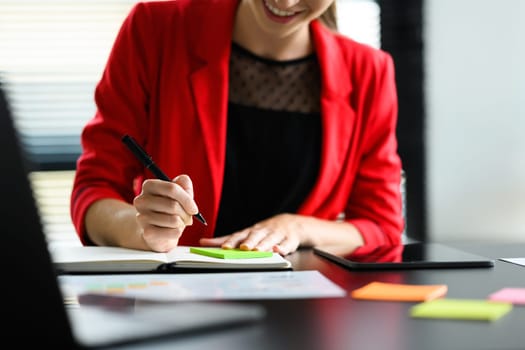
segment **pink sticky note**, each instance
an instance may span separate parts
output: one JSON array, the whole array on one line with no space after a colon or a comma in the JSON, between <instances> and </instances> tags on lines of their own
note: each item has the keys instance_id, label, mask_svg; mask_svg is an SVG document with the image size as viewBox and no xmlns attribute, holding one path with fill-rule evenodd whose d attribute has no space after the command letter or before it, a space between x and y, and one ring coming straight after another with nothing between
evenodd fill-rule
<instances>
[{"instance_id":1,"label":"pink sticky note","mask_svg":"<svg viewBox=\"0 0 525 350\"><path fill-rule=\"evenodd\" d=\"M525 304L525 288L504 288L489 295L489 300L500 301L505 301L510 302L514 304Z\"/></svg>"}]
</instances>

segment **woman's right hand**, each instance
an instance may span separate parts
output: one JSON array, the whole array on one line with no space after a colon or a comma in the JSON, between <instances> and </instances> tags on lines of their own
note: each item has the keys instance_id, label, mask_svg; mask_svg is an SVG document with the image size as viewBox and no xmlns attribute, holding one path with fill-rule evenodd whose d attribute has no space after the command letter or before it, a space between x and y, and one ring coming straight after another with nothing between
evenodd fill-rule
<instances>
[{"instance_id":1,"label":"woman's right hand","mask_svg":"<svg viewBox=\"0 0 525 350\"><path fill-rule=\"evenodd\" d=\"M193 198L193 187L191 179L186 175L179 175L171 182L154 179L149 179L144 181L142 187L142 192L135 198L133 203L137 211L136 219L143 232L142 235L145 242L153 251L162 252L166 252L176 247L181 236L185 228L193 223L193 215L198 214L198 208Z\"/></svg>"}]
</instances>

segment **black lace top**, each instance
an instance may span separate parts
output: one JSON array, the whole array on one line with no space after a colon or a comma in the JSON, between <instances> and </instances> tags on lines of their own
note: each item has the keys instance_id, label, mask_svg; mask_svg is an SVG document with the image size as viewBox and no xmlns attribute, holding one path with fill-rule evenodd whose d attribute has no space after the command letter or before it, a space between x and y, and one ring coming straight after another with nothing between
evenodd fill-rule
<instances>
[{"instance_id":1,"label":"black lace top","mask_svg":"<svg viewBox=\"0 0 525 350\"><path fill-rule=\"evenodd\" d=\"M233 44L230 62L226 164L224 172L224 182L216 231L216 236L228 234L279 213L295 212L309 193L315 182L319 171L321 139L320 100L320 72L315 54L299 59L284 61L274 61L256 56L238 45Z\"/></svg>"}]
</instances>

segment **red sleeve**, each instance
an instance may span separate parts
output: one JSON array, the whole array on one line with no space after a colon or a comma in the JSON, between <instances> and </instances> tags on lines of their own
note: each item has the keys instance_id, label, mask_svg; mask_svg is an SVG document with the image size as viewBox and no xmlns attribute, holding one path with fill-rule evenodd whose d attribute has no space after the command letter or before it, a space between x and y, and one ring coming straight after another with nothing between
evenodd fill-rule
<instances>
[{"instance_id":1,"label":"red sleeve","mask_svg":"<svg viewBox=\"0 0 525 350\"><path fill-rule=\"evenodd\" d=\"M401 161L397 152L397 145L396 130L398 106L393 62L390 56L385 53L377 54L374 64L373 75L368 86L369 90L363 94L361 101L363 112L367 119L364 125L366 135L363 139L363 145L362 156L359 164L355 181L345 214L348 221L357 227L364 239L365 245L356 250L355 254L368 254L379 246L400 244L404 223L402 212L401 193L400 189L401 179Z\"/></svg>"},{"instance_id":2,"label":"red sleeve","mask_svg":"<svg viewBox=\"0 0 525 350\"><path fill-rule=\"evenodd\" d=\"M70 207L72 220L82 243L90 244L85 232L84 219L87 209L94 201L104 198L113 198L131 202L134 196L134 182L143 170L120 140L125 133L132 134L139 142L143 141L147 126L147 94L149 81L148 64L151 60L145 54L154 51L146 45L152 45L154 35L145 31L155 26L148 22L143 8L141 4L134 7L122 25L109 56L103 75L95 90L96 115L86 124L81 136L83 152L78 160L71 198Z\"/></svg>"}]
</instances>

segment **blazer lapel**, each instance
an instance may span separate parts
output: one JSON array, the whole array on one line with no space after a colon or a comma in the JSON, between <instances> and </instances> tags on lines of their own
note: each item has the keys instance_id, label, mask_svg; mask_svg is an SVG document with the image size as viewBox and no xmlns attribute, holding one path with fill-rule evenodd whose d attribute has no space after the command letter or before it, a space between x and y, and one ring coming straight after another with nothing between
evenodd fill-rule
<instances>
[{"instance_id":1,"label":"blazer lapel","mask_svg":"<svg viewBox=\"0 0 525 350\"><path fill-rule=\"evenodd\" d=\"M208 163L213 192L208 194L213 196L213 204L216 209L219 205L223 176L225 154L227 119L228 83L229 59L231 47L231 41L235 12L238 1L227 1L219 0L213 6L208 2L201 1L202 6L193 7L194 11L199 12L192 15L200 20L195 22L190 31L189 45L192 67L189 78L193 101L199 123L201 127L202 137L208 159L202 161ZM209 218L213 223L216 218Z\"/></svg>"},{"instance_id":2,"label":"blazer lapel","mask_svg":"<svg viewBox=\"0 0 525 350\"><path fill-rule=\"evenodd\" d=\"M344 59L345 56L334 36L319 21L313 21L311 27L311 31L321 70L321 102L322 134L321 167L317 183L302 207L300 208L300 212L307 214L319 211L332 191L337 191L337 182L340 177L340 173L350 157L351 144L355 138L352 137L356 115L350 104L351 83L350 78L350 71Z\"/></svg>"}]
</instances>

